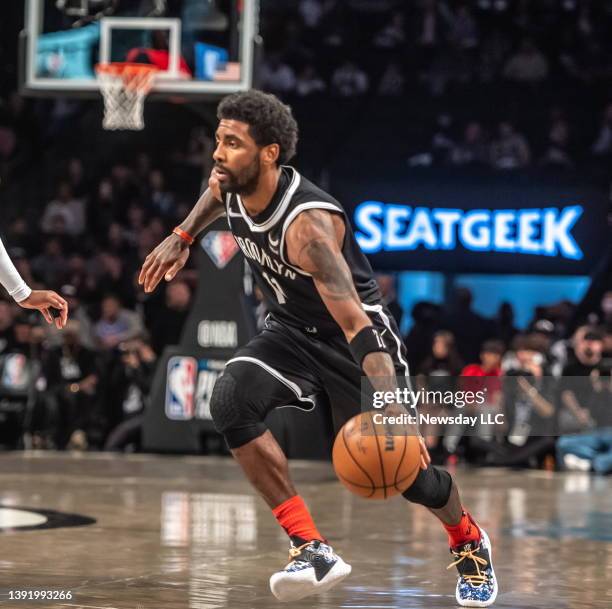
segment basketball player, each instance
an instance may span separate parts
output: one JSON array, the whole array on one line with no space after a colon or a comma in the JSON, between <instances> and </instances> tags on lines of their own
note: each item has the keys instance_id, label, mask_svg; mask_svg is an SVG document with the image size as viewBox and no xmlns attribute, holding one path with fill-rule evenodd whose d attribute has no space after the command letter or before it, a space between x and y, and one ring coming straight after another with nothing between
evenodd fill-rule
<instances>
[{"instance_id":1,"label":"basketball player","mask_svg":"<svg viewBox=\"0 0 612 609\"><path fill-rule=\"evenodd\" d=\"M12 262L1 240L0 241L0 282L14 300L22 307L28 309L35 309L41 312L46 321L51 324L55 322L57 328L62 329L67 324L68 310L68 303L54 291L40 290L31 290L22 278ZM54 310L58 310L60 315L54 316Z\"/></svg>"},{"instance_id":2,"label":"basketball player","mask_svg":"<svg viewBox=\"0 0 612 609\"><path fill-rule=\"evenodd\" d=\"M290 563L270 578L271 591L280 601L292 601L330 589L349 574L352 568L337 555L316 526L302 498L297 493L291 481L286 458L263 420L272 409L292 404L307 410L315 406L310 396L323 393L328 397L337 429L360 411L360 383L364 374L376 385L378 379L409 375L405 352L395 322L384 306L369 263L358 246L348 218L339 202L285 164L294 156L299 132L290 109L273 96L254 90L227 96L219 106L213 169L207 189L183 223L146 258L138 280L150 293L164 277L169 282L184 265L196 236L214 220L225 214L232 232L249 263L270 312L263 331L235 354L216 383L210 404L213 420L250 482L264 498L291 541ZM403 494L407 500L426 506L441 522L448 533L453 561L459 572L456 596L460 605L482 607L492 604L498 592L488 536L462 507L456 485L447 472L432 466L426 449L421 439L421 469L413 485Z\"/></svg>"}]
</instances>

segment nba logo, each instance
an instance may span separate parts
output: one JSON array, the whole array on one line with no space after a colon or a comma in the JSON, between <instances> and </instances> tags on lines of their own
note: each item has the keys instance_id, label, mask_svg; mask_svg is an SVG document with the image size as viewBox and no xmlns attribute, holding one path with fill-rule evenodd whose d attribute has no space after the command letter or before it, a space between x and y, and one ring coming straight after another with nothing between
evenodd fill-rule
<instances>
[{"instance_id":1,"label":"nba logo","mask_svg":"<svg viewBox=\"0 0 612 609\"><path fill-rule=\"evenodd\" d=\"M212 260L218 269L223 269L232 259L239 249L237 244L230 231L211 231L201 240L201 245Z\"/></svg>"},{"instance_id":2,"label":"nba logo","mask_svg":"<svg viewBox=\"0 0 612 609\"><path fill-rule=\"evenodd\" d=\"M193 418L195 413L195 391L198 365L196 359L192 357L175 356L170 358L168 363L166 393L165 410L166 416L172 420L189 420Z\"/></svg>"}]
</instances>

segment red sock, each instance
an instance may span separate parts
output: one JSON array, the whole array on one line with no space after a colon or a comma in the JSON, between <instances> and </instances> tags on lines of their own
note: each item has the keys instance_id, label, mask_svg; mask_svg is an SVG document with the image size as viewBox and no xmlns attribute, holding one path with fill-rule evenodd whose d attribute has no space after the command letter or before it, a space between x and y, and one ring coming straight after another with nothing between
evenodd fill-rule
<instances>
[{"instance_id":1,"label":"red sock","mask_svg":"<svg viewBox=\"0 0 612 609\"><path fill-rule=\"evenodd\" d=\"M467 511L463 510L461 519L457 525L447 525L442 523L448 534L449 542L450 547L454 548L468 543L474 541L479 541L481 537L481 533L478 526Z\"/></svg>"},{"instance_id":2,"label":"red sock","mask_svg":"<svg viewBox=\"0 0 612 609\"><path fill-rule=\"evenodd\" d=\"M312 540L316 540L325 541L325 539L319 532L303 499L298 494L273 509L273 513L277 520L294 542L300 545Z\"/></svg>"}]
</instances>

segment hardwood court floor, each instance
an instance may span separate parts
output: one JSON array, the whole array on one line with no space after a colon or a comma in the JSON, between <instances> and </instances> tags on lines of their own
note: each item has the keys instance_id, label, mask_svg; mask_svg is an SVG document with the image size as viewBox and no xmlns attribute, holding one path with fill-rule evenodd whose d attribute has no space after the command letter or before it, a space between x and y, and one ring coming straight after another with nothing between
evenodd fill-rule
<instances>
[{"instance_id":1,"label":"hardwood court floor","mask_svg":"<svg viewBox=\"0 0 612 609\"><path fill-rule=\"evenodd\" d=\"M270 574L287 562L287 541L261 500L256 497L231 460L221 458L87 455L44 453L0 453L0 527L21 525L28 528L0 529L0 606L13 609L81 607L87 609L269 609L282 606L272 596L267 585ZM612 607L612 479L585 475L481 469L456 471L466 504L491 535L500 590L496 607L508 609L583 609ZM292 467L298 487L310 505L319 527L352 566L353 574L328 594L291 604L292 609L434 609L454 607L454 573L445 569L450 559L441 528L425 509L407 505L403 498L373 503L353 497L341 488L328 464L295 462ZM9 589L72 590L73 599L42 602L8 600ZM96 519L94 524L68 528L70 520L44 510L76 514ZM34 528L44 521L49 528Z\"/></svg>"}]
</instances>

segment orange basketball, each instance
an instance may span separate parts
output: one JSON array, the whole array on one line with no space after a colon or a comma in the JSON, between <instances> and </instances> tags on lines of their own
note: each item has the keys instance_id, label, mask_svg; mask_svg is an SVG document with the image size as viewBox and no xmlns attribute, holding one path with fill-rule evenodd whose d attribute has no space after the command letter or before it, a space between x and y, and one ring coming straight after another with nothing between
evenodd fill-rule
<instances>
[{"instance_id":1,"label":"orange basketball","mask_svg":"<svg viewBox=\"0 0 612 609\"><path fill-rule=\"evenodd\" d=\"M333 465L338 478L354 494L370 499L384 499L401 493L408 489L415 479L420 469L420 451L418 437L411 435L395 435L400 431L375 424L373 412L368 412L356 416L349 420L338 433L333 446Z\"/></svg>"}]
</instances>

